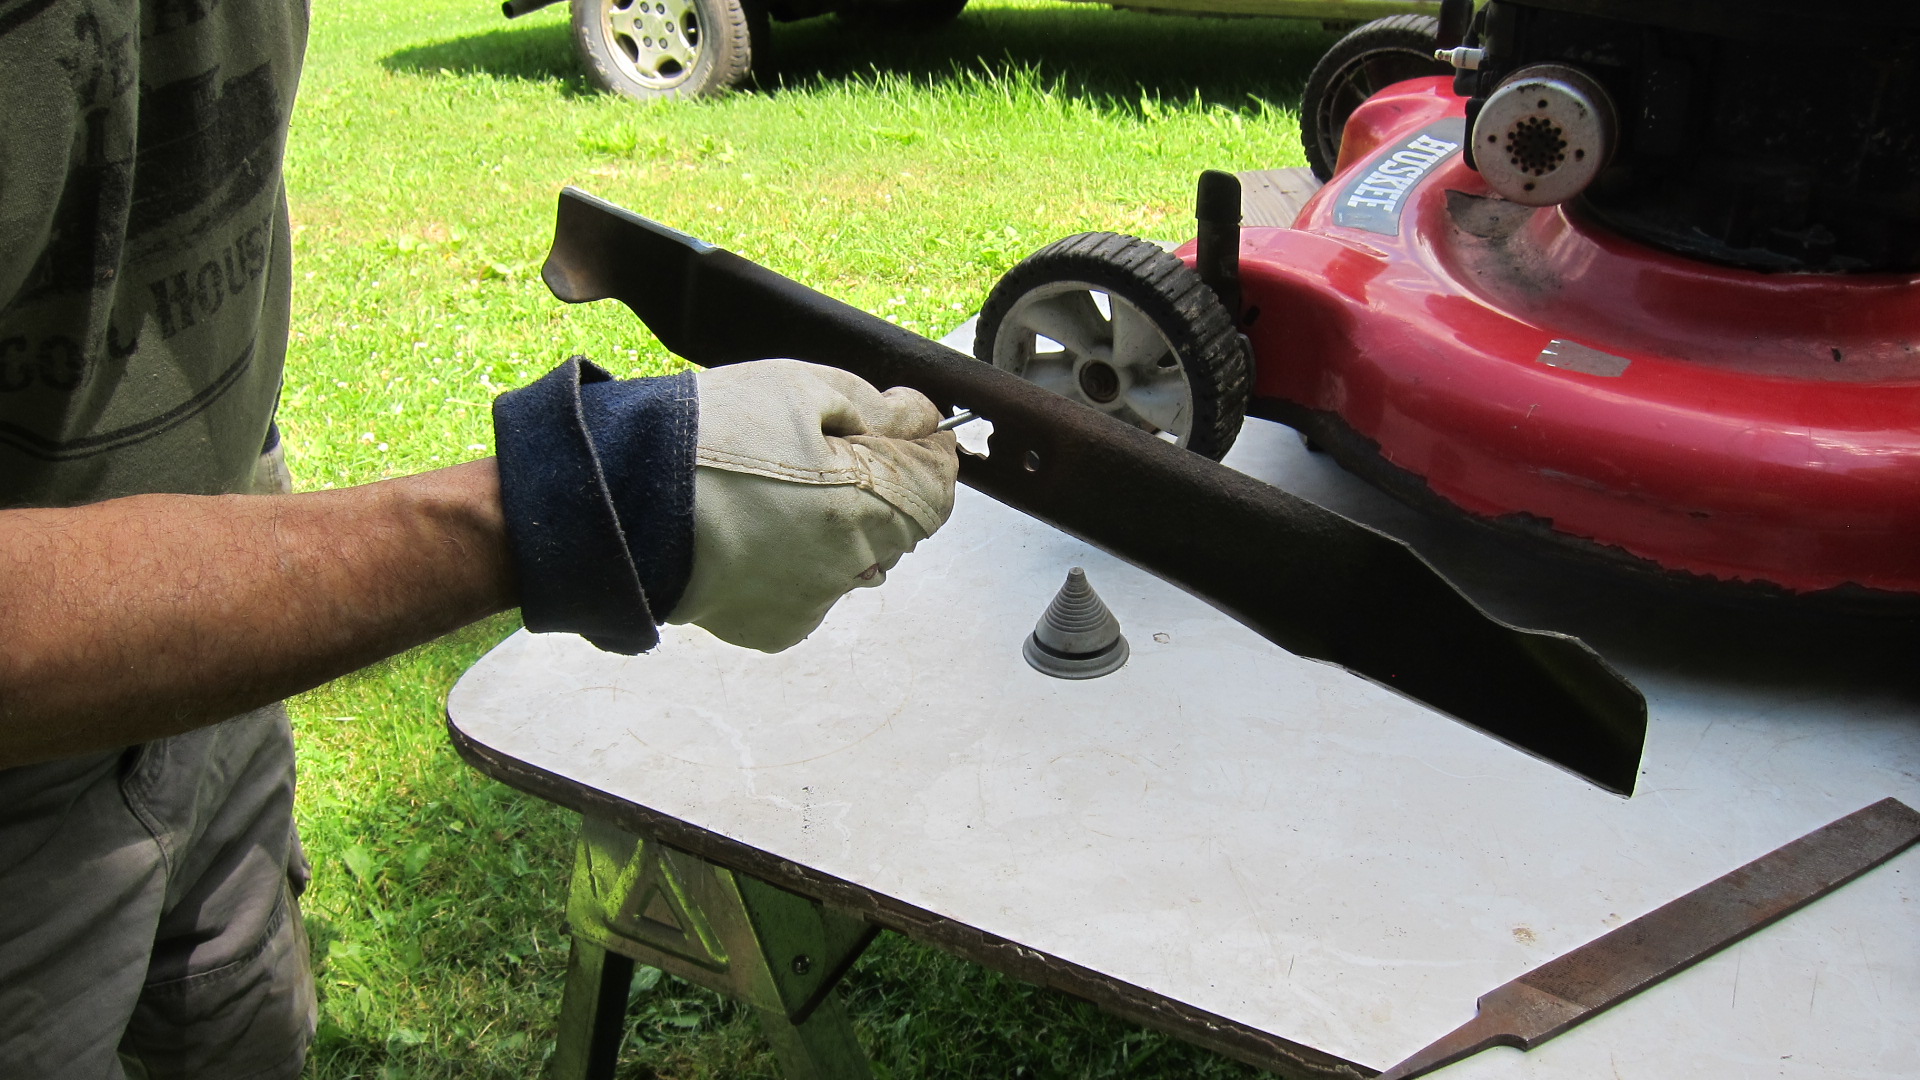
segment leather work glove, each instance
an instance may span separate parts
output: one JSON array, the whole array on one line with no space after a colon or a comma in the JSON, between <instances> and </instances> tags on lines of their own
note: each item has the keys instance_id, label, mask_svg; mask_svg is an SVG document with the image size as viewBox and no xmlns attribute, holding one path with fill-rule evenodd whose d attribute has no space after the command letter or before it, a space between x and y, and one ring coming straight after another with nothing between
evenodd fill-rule
<instances>
[{"instance_id":1,"label":"leather work glove","mask_svg":"<svg viewBox=\"0 0 1920 1080\"><path fill-rule=\"evenodd\" d=\"M881 393L851 372L792 360L770 360L717 368L698 374L698 428L694 504L694 551L690 581L667 621L695 624L732 644L777 653L807 637L841 596L855 588L878 586L903 555L940 527L951 513L958 463L954 434L934 431L941 417L931 402L914 389L899 387Z\"/></svg>"},{"instance_id":2,"label":"leather work glove","mask_svg":"<svg viewBox=\"0 0 1920 1080\"><path fill-rule=\"evenodd\" d=\"M951 509L958 457L951 433L934 433L938 413L922 395L904 388L881 393L849 372L787 360L763 361L659 378L620 380L577 356L535 382L496 398L493 413L502 505L525 625L532 632L577 632L601 649L631 655L653 648L666 613L737 644L774 652L806 637L838 597L855 587L877 585L905 552L944 523Z\"/></svg>"}]
</instances>

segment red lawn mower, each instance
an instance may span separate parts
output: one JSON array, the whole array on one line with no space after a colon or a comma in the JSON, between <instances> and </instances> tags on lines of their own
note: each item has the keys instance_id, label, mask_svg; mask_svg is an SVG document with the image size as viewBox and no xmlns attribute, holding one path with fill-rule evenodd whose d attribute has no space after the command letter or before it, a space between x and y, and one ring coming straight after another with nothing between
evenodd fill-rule
<instances>
[{"instance_id":1,"label":"red lawn mower","mask_svg":"<svg viewBox=\"0 0 1920 1080\"><path fill-rule=\"evenodd\" d=\"M1361 26L1320 61L1303 101L1303 140L1319 181L1277 173L1201 177L1198 238L1172 253L1134 237L1089 233L1052 243L1005 275L983 307L975 355L1203 454L1223 456L1247 413L1289 424L1349 470L1401 498L1590 557L1735 594L1909 610L1920 594L1920 4L1874 0L1489 0L1449 0L1439 19L1405 16Z\"/></svg>"}]
</instances>

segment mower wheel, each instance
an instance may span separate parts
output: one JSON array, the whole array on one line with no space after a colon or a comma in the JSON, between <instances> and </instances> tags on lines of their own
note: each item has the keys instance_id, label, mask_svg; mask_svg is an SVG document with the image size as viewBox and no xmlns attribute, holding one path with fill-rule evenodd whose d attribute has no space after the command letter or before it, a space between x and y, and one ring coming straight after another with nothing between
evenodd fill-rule
<instances>
[{"instance_id":1,"label":"mower wheel","mask_svg":"<svg viewBox=\"0 0 1920 1080\"><path fill-rule=\"evenodd\" d=\"M1245 340L1215 293L1192 269L1153 242L1114 233L1094 232L1067 237L1045 247L1010 270L989 293L975 333L975 357L1217 461L1232 446L1244 420L1251 380L1251 362Z\"/></svg>"},{"instance_id":2,"label":"mower wheel","mask_svg":"<svg viewBox=\"0 0 1920 1080\"><path fill-rule=\"evenodd\" d=\"M747 80L758 52L764 52L768 39L768 18L762 0L570 0L574 40L590 79L602 88L641 101L711 97Z\"/></svg>"},{"instance_id":3,"label":"mower wheel","mask_svg":"<svg viewBox=\"0 0 1920 1080\"><path fill-rule=\"evenodd\" d=\"M1340 39L1314 66L1304 87L1300 109L1302 142L1311 171L1324 183L1333 177L1345 123L1363 101L1389 85L1414 78L1452 73L1450 65L1433 57L1438 45L1439 21L1426 15L1398 15L1367 22Z\"/></svg>"},{"instance_id":4,"label":"mower wheel","mask_svg":"<svg viewBox=\"0 0 1920 1080\"><path fill-rule=\"evenodd\" d=\"M968 0L847 0L836 10L840 19L858 26L886 30L907 31L931 29L951 22L958 17L967 5Z\"/></svg>"}]
</instances>

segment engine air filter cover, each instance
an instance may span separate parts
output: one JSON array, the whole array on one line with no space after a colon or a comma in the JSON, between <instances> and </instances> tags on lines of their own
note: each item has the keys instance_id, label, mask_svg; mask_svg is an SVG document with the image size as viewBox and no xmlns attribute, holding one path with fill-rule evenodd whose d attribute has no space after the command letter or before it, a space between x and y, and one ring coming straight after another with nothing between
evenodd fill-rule
<instances>
[{"instance_id":1,"label":"engine air filter cover","mask_svg":"<svg viewBox=\"0 0 1920 1080\"><path fill-rule=\"evenodd\" d=\"M1556 205L1577 196L1591 184L1611 155L1617 128L1613 105L1602 87L1576 68L1555 64L1535 64L1513 72L1486 101L1473 125L1474 161L1490 186L1506 199L1528 206Z\"/></svg>"}]
</instances>

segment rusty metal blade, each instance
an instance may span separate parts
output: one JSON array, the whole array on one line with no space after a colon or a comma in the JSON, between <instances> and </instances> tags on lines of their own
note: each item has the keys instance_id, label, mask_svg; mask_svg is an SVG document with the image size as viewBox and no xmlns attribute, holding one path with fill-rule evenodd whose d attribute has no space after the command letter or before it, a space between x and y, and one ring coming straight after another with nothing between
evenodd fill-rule
<instances>
[{"instance_id":1,"label":"rusty metal blade","mask_svg":"<svg viewBox=\"0 0 1920 1080\"><path fill-rule=\"evenodd\" d=\"M1380 1075L1376 1080L1408 1080L1498 1044L1528 1050L1829 893L1920 841L1920 812L1889 797L1809 833L1482 996L1474 1019Z\"/></svg>"},{"instance_id":2,"label":"rusty metal blade","mask_svg":"<svg viewBox=\"0 0 1920 1080\"><path fill-rule=\"evenodd\" d=\"M1517 629L1492 618L1440 578L1413 550L1395 540L805 287L756 264L571 188L561 194L555 245L542 273L556 296L571 303L613 298L629 306L669 349L702 367L781 356L842 367L879 386L917 387L942 409L969 408L994 424L989 458L961 457L964 483L1199 595L1288 651L1343 667L1622 794L1632 792L1646 733L1646 705L1638 691L1581 642L1565 635Z\"/></svg>"}]
</instances>

